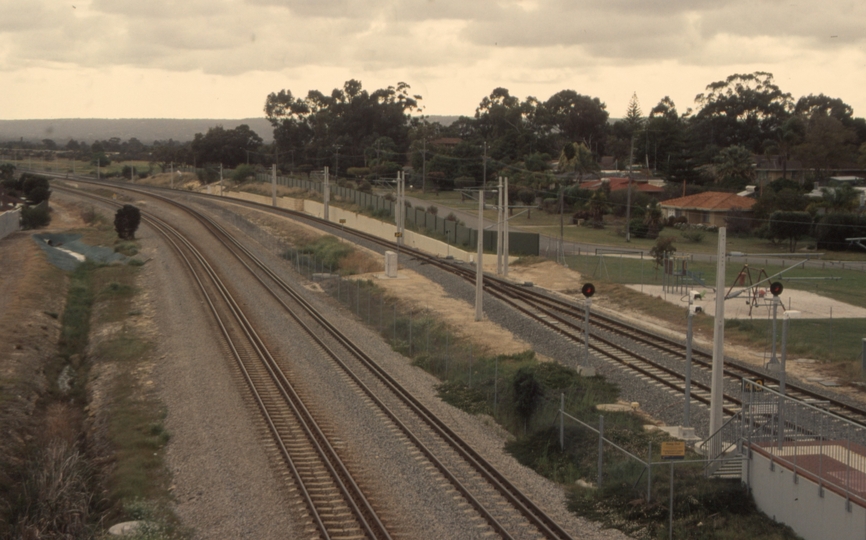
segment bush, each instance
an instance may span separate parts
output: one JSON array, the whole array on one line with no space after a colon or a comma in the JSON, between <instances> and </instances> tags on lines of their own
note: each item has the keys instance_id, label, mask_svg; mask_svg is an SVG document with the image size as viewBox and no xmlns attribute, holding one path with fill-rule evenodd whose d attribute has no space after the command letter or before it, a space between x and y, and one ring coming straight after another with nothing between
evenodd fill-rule
<instances>
[{"instance_id":1,"label":"bush","mask_svg":"<svg viewBox=\"0 0 866 540\"><path fill-rule=\"evenodd\" d=\"M366 193L372 193L372 185L369 181L365 180L363 180L359 182L357 186L357 190Z\"/></svg>"},{"instance_id":2,"label":"bush","mask_svg":"<svg viewBox=\"0 0 866 540\"><path fill-rule=\"evenodd\" d=\"M219 174L218 170L211 168L206 168L204 169L198 169L196 172L197 177L202 185L207 184L215 182L219 179Z\"/></svg>"},{"instance_id":3,"label":"bush","mask_svg":"<svg viewBox=\"0 0 866 540\"><path fill-rule=\"evenodd\" d=\"M20 185L26 199L35 205L49 199L50 195L49 184L48 178L42 176L25 173L21 175Z\"/></svg>"},{"instance_id":4,"label":"bush","mask_svg":"<svg viewBox=\"0 0 866 540\"><path fill-rule=\"evenodd\" d=\"M628 225L630 235L639 238L646 238L649 232L649 225L646 224L642 218L635 218L631 219Z\"/></svg>"},{"instance_id":5,"label":"bush","mask_svg":"<svg viewBox=\"0 0 866 540\"><path fill-rule=\"evenodd\" d=\"M140 223L140 211L137 207L130 205L125 205L116 212L114 223L116 231L120 239L131 240L135 238L135 233Z\"/></svg>"},{"instance_id":6,"label":"bush","mask_svg":"<svg viewBox=\"0 0 866 540\"><path fill-rule=\"evenodd\" d=\"M233 172L231 178L232 181L238 184L242 184L250 180L255 178L255 167L248 165L244 164L237 167Z\"/></svg>"},{"instance_id":7,"label":"bush","mask_svg":"<svg viewBox=\"0 0 866 540\"><path fill-rule=\"evenodd\" d=\"M694 243L701 243L704 237L704 232L700 230L689 229L681 231L680 236L689 242Z\"/></svg>"},{"instance_id":8,"label":"bush","mask_svg":"<svg viewBox=\"0 0 866 540\"><path fill-rule=\"evenodd\" d=\"M23 229L33 229L47 226L51 220L49 208L45 202L36 206L24 206L21 211L21 225Z\"/></svg>"},{"instance_id":9,"label":"bush","mask_svg":"<svg viewBox=\"0 0 866 540\"><path fill-rule=\"evenodd\" d=\"M454 189L465 189L473 187L477 184L475 178L467 176L461 176L454 179Z\"/></svg>"},{"instance_id":10,"label":"bush","mask_svg":"<svg viewBox=\"0 0 866 540\"><path fill-rule=\"evenodd\" d=\"M438 214L438 208L435 206L432 205L428 207L427 212L434 216Z\"/></svg>"},{"instance_id":11,"label":"bush","mask_svg":"<svg viewBox=\"0 0 866 540\"><path fill-rule=\"evenodd\" d=\"M659 237L654 246L650 251L650 255L653 257L656 267L662 266L666 257L671 255L676 252L676 247L672 244L675 242L675 238L671 237Z\"/></svg>"},{"instance_id":12,"label":"bush","mask_svg":"<svg viewBox=\"0 0 866 540\"><path fill-rule=\"evenodd\" d=\"M815 234L818 249L845 250L850 248L849 244L844 238L866 237L866 216L851 214L828 214L820 219L815 227Z\"/></svg>"}]
</instances>

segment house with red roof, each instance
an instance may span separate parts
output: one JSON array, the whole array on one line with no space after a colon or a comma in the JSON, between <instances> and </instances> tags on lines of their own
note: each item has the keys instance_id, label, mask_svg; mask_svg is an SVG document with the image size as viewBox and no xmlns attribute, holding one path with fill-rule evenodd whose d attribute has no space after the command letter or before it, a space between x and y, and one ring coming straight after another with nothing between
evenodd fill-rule
<instances>
[{"instance_id":1,"label":"house with red roof","mask_svg":"<svg viewBox=\"0 0 866 540\"><path fill-rule=\"evenodd\" d=\"M580 183L580 188L592 191L599 189L606 183L610 186L610 191L613 192L627 189L629 180L628 178L620 177L609 177L588 181ZM645 179L632 179L632 186L633 192L641 192L655 196L659 196L665 191L662 187L650 183Z\"/></svg>"},{"instance_id":2,"label":"house with red roof","mask_svg":"<svg viewBox=\"0 0 866 540\"><path fill-rule=\"evenodd\" d=\"M726 225L726 219L732 211L751 213L752 207L756 202L754 198L744 197L733 193L717 192L705 192L697 194L668 200L661 202L660 206L665 218L686 216L689 224L702 224L722 227Z\"/></svg>"}]
</instances>

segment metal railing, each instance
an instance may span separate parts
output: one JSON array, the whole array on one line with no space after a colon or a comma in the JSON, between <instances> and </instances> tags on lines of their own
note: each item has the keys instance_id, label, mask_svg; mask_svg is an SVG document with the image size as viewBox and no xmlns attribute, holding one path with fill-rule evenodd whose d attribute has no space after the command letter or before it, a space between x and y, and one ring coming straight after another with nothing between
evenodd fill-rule
<instances>
[{"instance_id":1,"label":"metal railing","mask_svg":"<svg viewBox=\"0 0 866 540\"><path fill-rule=\"evenodd\" d=\"M743 380L743 410L730 419L700 446L708 457L708 473L717 467L734 453L752 456L755 452L770 460L771 467L778 465L793 471L795 483L801 476L817 483L822 496L825 489L829 489L846 498L849 508L852 501L866 507L866 428L822 408L822 402L797 400L784 395L755 381Z\"/></svg>"}]
</instances>

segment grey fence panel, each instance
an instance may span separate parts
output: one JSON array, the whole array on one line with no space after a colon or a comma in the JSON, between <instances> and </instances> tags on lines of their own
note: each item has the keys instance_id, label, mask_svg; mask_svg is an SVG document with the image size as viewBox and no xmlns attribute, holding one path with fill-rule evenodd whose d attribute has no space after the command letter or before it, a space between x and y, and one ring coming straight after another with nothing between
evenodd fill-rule
<instances>
[{"instance_id":1,"label":"grey fence panel","mask_svg":"<svg viewBox=\"0 0 866 540\"><path fill-rule=\"evenodd\" d=\"M538 256L540 253L540 237L537 233L515 232L509 231L509 255L533 255Z\"/></svg>"},{"instance_id":2,"label":"grey fence panel","mask_svg":"<svg viewBox=\"0 0 866 540\"><path fill-rule=\"evenodd\" d=\"M455 233L456 240L455 244L460 245L473 245L474 235L474 230L458 224L456 227L456 235Z\"/></svg>"}]
</instances>

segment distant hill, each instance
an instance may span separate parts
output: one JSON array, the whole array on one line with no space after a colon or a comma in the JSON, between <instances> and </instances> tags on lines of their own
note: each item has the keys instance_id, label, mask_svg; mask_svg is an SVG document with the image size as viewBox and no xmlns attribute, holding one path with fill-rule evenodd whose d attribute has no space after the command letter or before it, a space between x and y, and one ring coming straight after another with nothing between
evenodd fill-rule
<instances>
[{"instance_id":1,"label":"distant hill","mask_svg":"<svg viewBox=\"0 0 866 540\"><path fill-rule=\"evenodd\" d=\"M154 140L166 140L171 139L181 142L192 140L196 133L206 133L209 128L220 125L228 129L232 129L242 124L246 124L267 142L272 141L273 129L265 118L248 118L246 119L51 119L29 120L0 120L0 141L19 140L36 140L51 139L61 146L71 139L91 143L95 140L106 140L116 136L124 141L134 137L146 144L152 144Z\"/></svg>"},{"instance_id":2,"label":"distant hill","mask_svg":"<svg viewBox=\"0 0 866 540\"><path fill-rule=\"evenodd\" d=\"M196 133L206 133L209 128L220 125L227 129L232 129L245 123L268 143L273 140L273 129L266 118L228 119L81 119L4 120L0 120L0 142L14 140L40 141L44 139L52 139L61 147L71 139L83 142L91 143L95 140L107 140L113 137L117 137L125 141L134 137L146 144L152 144L154 140L165 140L172 139L179 142L191 141ZM427 120L447 126L454 122L459 116L430 115Z\"/></svg>"}]
</instances>

